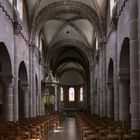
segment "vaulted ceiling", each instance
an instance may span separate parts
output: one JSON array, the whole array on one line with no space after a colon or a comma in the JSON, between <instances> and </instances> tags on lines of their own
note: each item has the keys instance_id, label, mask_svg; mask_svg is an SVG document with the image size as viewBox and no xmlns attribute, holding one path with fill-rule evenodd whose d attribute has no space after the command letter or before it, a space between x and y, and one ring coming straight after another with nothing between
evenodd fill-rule
<instances>
[{"instance_id":1,"label":"vaulted ceiling","mask_svg":"<svg viewBox=\"0 0 140 140\"><path fill-rule=\"evenodd\" d=\"M106 10L107 0L26 0L29 16L30 25L32 34L32 38L36 39L37 36L41 34L43 37L44 43L46 48L46 52L49 52L49 49L56 47L60 47L62 42L64 48L61 48L58 52L58 48L56 52L55 50L55 55L48 56L46 57L51 57L50 62L52 66L59 71L60 75L62 71L71 69L75 70L79 69L81 71L81 75L85 69L84 66L89 67L89 58L95 48L94 43L96 35L99 34L102 38L104 30L104 22L106 14ZM81 43L81 49L73 49L73 47L78 47ZM82 48L83 46L89 49L87 52ZM78 59L81 62L77 62ZM68 45L68 49L66 49L67 47ZM68 61L61 61L66 60Z\"/></svg>"}]
</instances>

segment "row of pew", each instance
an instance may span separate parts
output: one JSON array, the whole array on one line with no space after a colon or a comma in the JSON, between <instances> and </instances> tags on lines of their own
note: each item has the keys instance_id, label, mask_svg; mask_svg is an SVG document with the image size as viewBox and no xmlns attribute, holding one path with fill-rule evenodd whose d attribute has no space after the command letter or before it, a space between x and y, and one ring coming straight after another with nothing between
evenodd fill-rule
<instances>
[{"instance_id":1,"label":"row of pew","mask_svg":"<svg viewBox=\"0 0 140 140\"><path fill-rule=\"evenodd\" d=\"M62 115L58 113L55 113L48 116L40 116L35 118L25 119L21 121L16 122L12 122L2 123L0 125L0 140L47 140L49 135L53 132L53 130L59 126L60 120L62 120Z\"/></svg>"},{"instance_id":2,"label":"row of pew","mask_svg":"<svg viewBox=\"0 0 140 140\"><path fill-rule=\"evenodd\" d=\"M79 140L140 140L140 131L138 130L131 130L131 127L129 122L124 122L126 121L120 122L122 121L116 122L115 122L111 119L103 117L99 117L99 116L95 114L91 114L82 112L79 112L76 116L77 127L78 129L78 134Z\"/></svg>"}]
</instances>

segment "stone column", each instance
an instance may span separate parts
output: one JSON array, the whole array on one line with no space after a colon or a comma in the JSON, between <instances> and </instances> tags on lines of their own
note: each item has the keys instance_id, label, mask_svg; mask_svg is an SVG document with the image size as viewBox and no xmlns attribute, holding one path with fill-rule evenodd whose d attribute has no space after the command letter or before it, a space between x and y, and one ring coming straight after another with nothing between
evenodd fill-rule
<instances>
[{"instance_id":1,"label":"stone column","mask_svg":"<svg viewBox=\"0 0 140 140\"><path fill-rule=\"evenodd\" d=\"M34 116L35 118L37 115L37 91L36 88L34 93L33 96L34 100L33 98L33 104Z\"/></svg>"},{"instance_id":2,"label":"stone column","mask_svg":"<svg viewBox=\"0 0 140 140\"><path fill-rule=\"evenodd\" d=\"M24 106L23 104L24 107L24 111L23 109L24 114L24 118L29 118L29 91L28 84L22 84L20 85L23 92L23 96Z\"/></svg>"},{"instance_id":3,"label":"stone column","mask_svg":"<svg viewBox=\"0 0 140 140\"><path fill-rule=\"evenodd\" d=\"M97 95L97 114L100 115L100 94L98 90Z\"/></svg>"},{"instance_id":4,"label":"stone column","mask_svg":"<svg viewBox=\"0 0 140 140\"><path fill-rule=\"evenodd\" d=\"M30 44L29 51L29 110L30 116L32 119L33 115L33 47L35 46L31 45Z\"/></svg>"},{"instance_id":5,"label":"stone column","mask_svg":"<svg viewBox=\"0 0 140 140\"><path fill-rule=\"evenodd\" d=\"M88 107L87 104L88 100L86 99L88 98L87 95L88 97L87 92L88 92L87 89L87 81L86 79L84 86L84 90L83 88L84 92L84 109L85 111L89 109L86 108Z\"/></svg>"},{"instance_id":6,"label":"stone column","mask_svg":"<svg viewBox=\"0 0 140 140\"><path fill-rule=\"evenodd\" d=\"M119 76L118 75L119 83L119 112L120 110L119 115L119 120L122 121L128 121L130 118L130 112L129 114L130 110L130 103L129 98L130 94L129 87L129 76L124 76L126 75L122 76L123 75Z\"/></svg>"},{"instance_id":7,"label":"stone column","mask_svg":"<svg viewBox=\"0 0 140 140\"><path fill-rule=\"evenodd\" d=\"M93 78L94 80L93 74L94 76L93 72L93 68L94 68L91 64L90 69L90 113L94 113L95 112L94 103L94 85L93 82L94 84Z\"/></svg>"},{"instance_id":8,"label":"stone column","mask_svg":"<svg viewBox=\"0 0 140 140\"><path fill-rule=\"evenodd\" d=\"M78 107L79 99L80 91L80 87L76 86L78 87L75 87L75 107L76 111L78 111Z\"/></svg>"},{"instance_id":9,"label":"stone column","mask_svg":"<svg viewBox=\"0 0 140 140\"><path fill-rule=\"evenodd\" d=\"M60 94L60 86L59 88L58 86L57 91L58 97L57 95L58 99L57 97L58 110L60 113L61 107Z\"/></svg>"},{"instance_id":10,"label":"stone column","mask_svg":"<svg viewBox=\"0 0 140 140\"><path fill-rule=\"evenodd\" d=\"M64 96L64 111L66 109L68 98L68 91L67 87L65 87L63 88Z\"/></svg>"},{"instance_id":11,"label":"stone column","mask_svg":"<svg viewBox=\"0 0 140 140\"><path fill-rule=\"evenodd\" d=\"M107 84L107 117L112 118L114 118L114 92L113 83L109 82Z\"/></svg>"},{"instance_id":12,"label":"stone column","mask_svg":"<svg viewBox=\"0 0 140 140\"><path fill-rule=\"evenodd\" d=\"M4 120L7 121L13 121L13 114L14 116L13 111L13 76L11 75L5 75L7 76L3 76L2 78L4 85L5 90L4 99Z\"/></svg>"},{"instance_id":13,"label":"stone column","mask_svg":"<svg viewBox=\"0 0 140 140\"><path fill-rule=\"evenodd\" d=\"M98 114L97 113L97 91L95 89L94 94L94 110L95 108L94 113Z\"/></svg>"},{"instance_id":14,"label":"stone column","mask_svg":"<svg viewBox=\"0 0 140 140\"><path fill-rule=\"evenodd\" d=\"M100 99L100 112L99 110L100 117L103 117L103 94L100 90L100 95L99 93Z\"/></svg>"},{"instance_id":15,"label":"stone column","mask_svg":"<svg viewBox=\"0 0 140 140\"><path fill-rule=\"evenodd\" d=\"M129 9L130 15L129 13L130 27L130 85L131 103L131 128L134 129L140 129L139 105L139 72L139 64L138 57L140 56L138 52L140 49L138 47L138 30L139 32L138 25L138 5L140 2L139 0L130 0L129 2L128 0L129 6L130 11Z\"/></svg>"},{"instance_id":16,"label":"stone column","mask_svg":"<svg viewBox=\"0 0 140 140\"><path fill-rule=\"evenodd\" d=\"M39 91L38 95L38 99L39 101L38 102L39 106L38 104L39 108L38 106L39 111L38 109L38 115L41 115L41 93Z\"/></svg>"},{"instance_id":17,"label":"stone column","mask_svg":"<svg viewBox=\"0 0 140 140\"><path fill-rule=\"evenodd\" d=\"M119 91L118 88L119 90L118 79L117 74L115 74L114 79L114 119L115 121L119 121Z\"/></svg>"},{"instance_id":18,"label":"stone column","mask_svg":"<svg viewBox=\"0 0 140 140\"><path fill-rule=\"evenodd\" d=\"M54 101L55 99L54 103L55 107L55 111L58 111L58 99L57 86L54 87L54 93L55 91L54 95L55 93Z\"/></svg>"},{"instance_id":19,"label":"stone column","mask_svg":"<svg viewBox=\"0 0 140 140\"><path fill-rule=\"evenodd\" d=\"M14 121L18 121L19 119L18 110L19 112L18 98L19 94L18 96L18 78L15 77L14 80L14 88L13 101L14 106L13 107L14 111L13 109L14 113L13 111L14 115ZM16 68L15 67L15 69L16 69Z\"/></svg>"},{"instance_id":20,"label":"stone column","mask_svg":"<svg viewBox=\"0 0 140 140\"><path fill-rule=\"evenodd\" d=\"M40 90L36 89L36 114L38 117L39 113L39 107L40 109L39 100L39 91Z\"/></svg>"}]
</instances>

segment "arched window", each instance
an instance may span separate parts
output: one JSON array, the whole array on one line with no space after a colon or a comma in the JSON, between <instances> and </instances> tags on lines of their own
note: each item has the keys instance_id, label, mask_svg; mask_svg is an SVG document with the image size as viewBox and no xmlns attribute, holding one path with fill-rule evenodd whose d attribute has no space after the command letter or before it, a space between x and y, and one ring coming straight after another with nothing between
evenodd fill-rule
<instances>
[{"instance_id":1,"label":"arched window","mask_svg":"<svg viewBox=\"0 0 140 140\"><path fill-rule=\"evenodd\" d=\"M96 50L100 49L98 48L99 44L99 41L97 36L96 39Z\"/></svg>"},{"instance_id":2,"label":"arched window","mask_svg":"<svg viewBox=\"0 0 140 140\"><path fill-rule=\"evenodd\" d=\"M17 10L19 14L20 19L22 20L23 18L23 0L17 0Z\"/></svg>"},{"instance_id":3,"label":"arched window","mask_svg":"<svg viewBox=\"0 0 140 140\"><path fill-rule=\"evenodd\" d=\"M42 54L42 48L43 44L42 41L42 37L40 36L39 49L39 50Z\"/></svg>"},{"instance_id":4,"label":"arched window","mask_svg":"<svg viewBox=\"0 0 140 140\"><path fill-rule=\"evenodd\" d=\"M116 1L117 0L110 0L110 17L112 17L112 12L114 5L115 7Z\"/></svg>"},{"instance_id":5,"label":"arched window","mask_svg":"<svg viewBox=\"0 0 140 140\"><path fill-rule=\"evenodd\" d=\"M69 101L74 101L75 99L75 91L73 87L72 87L70 88L69 89Z\"/></svg>"},{"instance_id":6,"label":"arched window","mask_svg":"<svg viewBox=\"0 0 140 140\"><path fill-rule=\"evenodd\" d=\"M64 94L62 86L60 89L60 101L64 101Z\"/></svg>"},{"instance_id":7,"label":"arched window","mask_svg":"<svg viewBox=\"0 0 140 140\"><path fill-rule=\"evenodd\" d=\"M83 101L83 87L81 87L80 90L80 101Z\"/></svg>"}]
</instances>

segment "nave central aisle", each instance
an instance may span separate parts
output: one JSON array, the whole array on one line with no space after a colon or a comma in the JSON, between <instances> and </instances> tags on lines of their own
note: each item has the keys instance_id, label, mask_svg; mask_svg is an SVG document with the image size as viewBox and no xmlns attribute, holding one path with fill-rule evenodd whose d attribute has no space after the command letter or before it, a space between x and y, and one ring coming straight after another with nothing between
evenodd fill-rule
<instances>
[{"instance_id":1,"label":"nave central aisle","mask_svg":"<svg viewBox=\"0 0 140 140\"><path fill-rule=\"evenodd\" d=\"M77 132L76 127L76 125L75 118L66 118L64 122L61 124L60 123L60 127L58 129L54 130L54 134L53 132L49 137L48 140L78 140Z\"/></svg>"}]
</instances>

